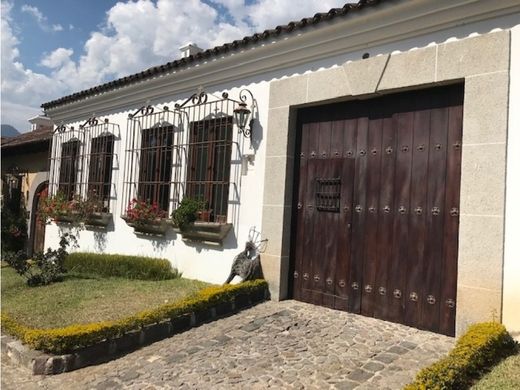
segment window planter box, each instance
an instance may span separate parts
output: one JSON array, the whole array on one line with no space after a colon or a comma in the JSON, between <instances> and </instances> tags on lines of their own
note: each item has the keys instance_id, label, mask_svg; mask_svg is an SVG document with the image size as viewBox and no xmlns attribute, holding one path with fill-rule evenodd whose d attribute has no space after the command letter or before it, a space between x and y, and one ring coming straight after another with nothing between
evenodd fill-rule
<instances>
[{"instance_id":1,"label":"window planter box","mask_svg":"<svg viewBox=\"0 0 520 390\"><path fill-rule=\"evenodd\" d=\"M85 226L99 227L106 228L109 224L111 222L112 218L113 217L111 213L99 212L95 212L88 215L87 216L84 221Z\"/></svg>"},{"instance_id":2,"label":"window planter box","mask_svg":"<svg viewBox=\"0 0 520 390\"><path fill-rule=\"evenodd\" d=\"M143 222L136 222L129 219L125 216L120 217L130 226L134 228L134 233L139 234L163 236L171 225L170 220L166 219L161 219L151 220Z\"/></svg>"},{"instance_id":3,"label":"window planter box","mask_svg":"<svg viewBox=\"0 0 520 390\"><path fill-rule=\"evenodd\" d=\"M60 224L64 223L68 224L72 224L80 222L79 212L72 211L72 212L66 214L62 214L58 215L53 218L55 222Z\"/></svg>"},{"instance_id":4,"label":"window planter box","mask_svg":"<svg viewBox=\"0 0 520 390\"><path fill-rule=\"evenodd\" d=\"M204 222L197 221L190 224L181 230L179 227L174 225L174 231L182 236L186 240L205 242L222 245L225 238L232 228L233 224L225 223L227 224Z\"/></svg>"}]
</instances>

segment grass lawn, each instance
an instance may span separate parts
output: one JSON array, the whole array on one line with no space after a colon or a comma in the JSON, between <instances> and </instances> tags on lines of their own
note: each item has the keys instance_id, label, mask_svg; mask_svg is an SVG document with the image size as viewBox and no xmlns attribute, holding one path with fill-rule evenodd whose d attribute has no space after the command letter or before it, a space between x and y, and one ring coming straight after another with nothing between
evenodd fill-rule
<instances>
[{"instance_id":1,"label":"grass lawn","mask_svg":"<svg viewBox=\"0 0 520 390\"><path fill-rule=\"evenodd\" d=\"M493 389L508 390L513 390L520 389L520 353L518 353L509 357L496 366L472 387L473 390L489 390Z\"/></svg>"},{"instance_id":2,"label":"grass lawn","mask_svg":"<svg viewBox=\"0 0 520 390\"><path fill-rule=\"evenodd\" d=\"M146 309L150 309L165 303L169 303L183 298L209 285L203 282L181 278L159 281L152 281L132 280L121 278L105 278L70 274L66 275L64 281L41 287L27 287L25 279L18 275L11 267L1 267L1 287L2 309L16 319L26 325L39 328L62 327L67 325L119 319Z\"/></svg>"}]
</instances>

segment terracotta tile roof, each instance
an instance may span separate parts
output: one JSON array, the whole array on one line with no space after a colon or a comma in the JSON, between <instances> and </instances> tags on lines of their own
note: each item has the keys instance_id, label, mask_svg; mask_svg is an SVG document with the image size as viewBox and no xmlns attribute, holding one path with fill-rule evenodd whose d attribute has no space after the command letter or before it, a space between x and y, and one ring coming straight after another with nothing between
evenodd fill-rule
<instances>
[{"instance_id":1,"label":"terracotta tile roof","mask_svg":"<svg viewBox=\"0 0 520 390\"><path fill-rule=\"evenodd\" d=\"M2 150L10 148L24 145L33 144L47 142L52 138L52 127L42 127L42 128L15 136L16 137L2 137L0 146Z\"/></svg>"},{"instance_id":2,"label":"terracotta tile roof","mask_svg":"<svg viewBox=\"0 0 520 390\"><path fill-rule=\"evenodd\" d=\"M61 98L47 102L41 105L44 110L62 105L70 102L77 101L90 96L109 91L118 87L129 85L135 82L155 77L174 70L232 51L242 49L259 43L272 37L290 33L314 25L337 18L347 16L354 12L364 9L366 7L376 5L388 0L360 0L356 3L347 3L341 8L334 8L324 13L318 13L311 17L303 19L299 21L292 21L285 25L280 25L272 29L268 29L261 33L256 33L250 36L206 50L194 55L167 63L159 66L155 66L141 72L108 82Z\"/></svg>"}]
</instances>

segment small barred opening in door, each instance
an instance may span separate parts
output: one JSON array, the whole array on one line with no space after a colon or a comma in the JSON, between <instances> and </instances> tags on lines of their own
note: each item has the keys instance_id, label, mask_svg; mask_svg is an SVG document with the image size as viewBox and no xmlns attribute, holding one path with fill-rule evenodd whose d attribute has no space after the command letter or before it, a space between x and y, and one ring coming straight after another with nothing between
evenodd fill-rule
<instances>
[{"instance_id":1,"label":"small barred opening in door","mask_svg":"<svg viewBox=\"0 0 520 390\"><path fill-rule=\"evenodd\" d=\"M291 289L295 299L391 321L450 335L455 333L456 292L463 95L463 84L385 96L363 101L354 101L304 109L298 113L297 153L300 157L295 169L294 224L291 257Z\"/></svg>"}]
</instances>

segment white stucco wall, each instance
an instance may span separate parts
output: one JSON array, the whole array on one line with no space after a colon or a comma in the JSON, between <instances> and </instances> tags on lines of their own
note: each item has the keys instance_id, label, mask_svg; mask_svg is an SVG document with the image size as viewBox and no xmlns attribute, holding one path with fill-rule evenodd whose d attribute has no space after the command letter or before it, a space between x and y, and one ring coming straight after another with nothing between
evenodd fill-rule
<instances>
[{"instance_id":1,"label":"white stucco wall","mask_svg":"<svg viewBox=\"0 0 520 390\"><path fill-rule=\"evenodd\" d=\"M503 322L511 333L520 340L520 109L520 26L516 26L511 31L511 56L510 79L510 92L507 157L505 237L504 264Z\"/></svg>"},{"instance_id":2,"label":"white stucco wall","mask_svg":"<svg viewBox=\"0 0 520 390\"><path fill-rule=\"evenodd\" d=\"M135 111L135 106L113 113L108 112L96 114L98 118L108 118L110 123L119 124L120 138L115 141L115 152L118 156L114 160L113 181L116 185L115 196L110 205L110 209L114 217L114 226L110 226L106 232L99 230L80 229L63 224L58 225L50 224L46 231L46 246L58 246L58 230L73 232L79 239L77 251L129 254L165 258L171 261L173 266L182 271L184 277L193 278L215 283L221 283L227 278L234 255L243 249L251 227L255 227L258 232L261 228L262 194L262 186L265 174L263 160L265 153L265 144L262 140L264 130L263 126L267 121L267 110L258 109L253 138L258 146L256 152L247 138L241 137L239 146L236 127L233 131L234 140L231 161L230 189L228 221L233 223L233 229L226 238L223 246L210 245L181 240L181 236L169 229L164 238L136 235L120 216L126 205L122 205L123 199L124 164L128 114ZM260 103L268 100L269 87L267 81L252 83L247 86ZM240 87L225 85L207 91L219 96L225 91L229 93L230 98L238 99ZM173 107L175 103L182 103L188 96L182 95L158 101L151 101L152 105ZM256 153L254 162L248 166L247 174L242 176L240 155ZM67 124L76 128L83 122L78 121Z\"/></svg>"}]
</instances>

